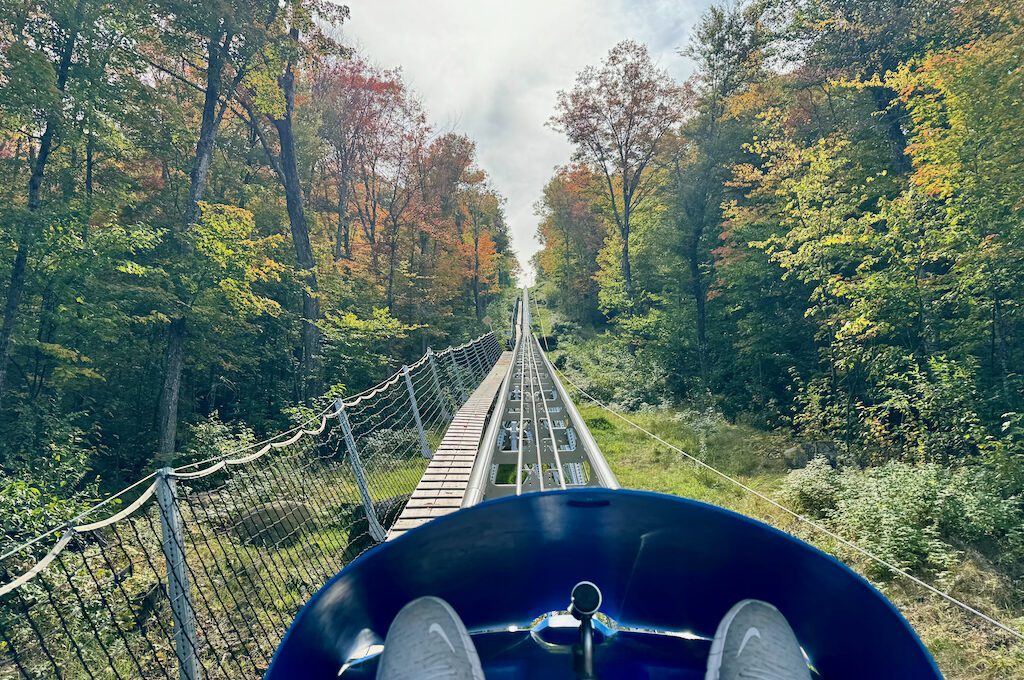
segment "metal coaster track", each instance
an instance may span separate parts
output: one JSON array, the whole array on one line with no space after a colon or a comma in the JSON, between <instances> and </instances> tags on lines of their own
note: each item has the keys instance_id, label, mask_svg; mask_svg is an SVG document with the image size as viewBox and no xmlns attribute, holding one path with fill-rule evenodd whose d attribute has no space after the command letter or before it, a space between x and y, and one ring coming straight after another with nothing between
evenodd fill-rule
<instances>
[{"instance_id":1,"label":"metal coaster track","mask_svg":"<svg viewBox=\"0 0 1024 680\"><path fill-rule=\"evenodd\" d=\"M529 293L525 288L513 314L515 336L514 357L501 390L470 479L463 506L472 505L482 500L537 491L583 487L618 488L618 484L575 406L556 375L531 328Z\"/></svg>"}]
</instances>

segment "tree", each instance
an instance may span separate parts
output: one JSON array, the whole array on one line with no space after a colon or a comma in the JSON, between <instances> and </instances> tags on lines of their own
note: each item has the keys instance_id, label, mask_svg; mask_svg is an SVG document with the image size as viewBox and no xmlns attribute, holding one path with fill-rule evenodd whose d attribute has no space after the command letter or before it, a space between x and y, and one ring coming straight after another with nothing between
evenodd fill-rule
<instances>
[{"instance_id":1,"label":"tree","mask_svg":"<svg viewBox=\"0 0 1024 680\"><path fill-rule=\"evenodd\" d=\"M370 69L358 84L362 91L361 96L365 98L367 114L361 118L361 124L354 143L355 155L351 195L364 239L369 249L372 272L380 279L382 274L380 264L379 226L386 217L381 207L387 200L387 183L383 176L384 168L401 166L402 160L396 160L395 146L401 138L407 122L406 93L397 73Z\"/></svg>"},{"instance_id":2,"label":"tree","mask_svg":"<svg viewBox=\"0 0 1024 680\"><path fill-rule=\"evenodd\" d=\"M695 309L694 322L697 362L702 380L706 383L708 377L707 298L712 277L710 252L719 235L722 217L720 207L728 189L725 185L733 165L743 160L742 137L747 131L727 110L730 99L743 93L760 75L763 48L766 38L761 22L762 8L758 3L746 6L713 7L704 15L685 54L694 59L698 69L692 87L695 94L694 112L682 132L672 166L671 191L675 209L673 213L689 275L689 286Z\"/></svg>"},{"instance_id":3,"label":"tree","mask_svg":"<svg viewBox=\"0 0 1024 680\"><path fill-rule=\"evenodd\" d=\"M504 221L502 206L502 197L482 183L470 190L466 200L470 226L466 239L470 252L469 260L470 286L472 297L472 306L478 321L483 319L485 311L484 287L493 280L496 266L495 260L496 250L494 241L488 230L500 231L501 226L494 223Z\"/></svg>"},{"instance_id":4,"label":"tree","mask_svg":"<svg viewBox=\"0 0 1024 680\"><path fill-rule=\"evenodd\" d=\"M542 246L535 259L539 277L554 284L549 301L557 305L568 318L595 324L600 318L597 303L596 261L607 233L607 229L593 201L594 194L600 191L601 179L585 166L574 165L558 169L545 187L542 200L534 208L540 220L536 235Z\"/></svg>"},{"instance_id":5,"label":"tree","mask_svg":"<svg viewBox=\"0 0 1024 680\"><path fill-rule=\"evenodd\" d=\"M865 90L878 115L859 121L859 125L882 129L889 146L892 171L901 174L909 172L910 164L905 152L907 141L901 123L904 114L896 92L881 81L887 72L896 70L900 64L924 54L929 49L955 40L954 23L949 20L964 6L961 0L876 0L869 2L854 0L796 0L785 35L804 45L803 49L796 52L802 62L799 79L818 88L830 78L866 82Z\"/></svg>"},{"instance_id":6,"label":"tree","mask_svg":"<svg viewBox=\"0 0 1024 680\"><path fill-rule=\"evenodd\" d=\"M166 44L167 52L154 55L149 61L158 71L171 74L199 90L203 98L199 128L189 173L188 193L181 216L181 221L170 233L187 249L188 232L198 215L199 205L205 194L218 131L238 87L247 76L270 38L281 7L247 0L228 0L198 4L173 0L164 0L156 6L161 20L158 24L162 29L156 36ZM173 313L168 324L164 379L159 398L159 426L158 455L169 461L176 447L179 397L189 319L182 313ZM189 72L179 74L173 65L164 63L167 54L176 62L187 64ZM196 52L205 56L205 63L197 64L192 57ZM195 72L201 77L201 84L195 84L189 79Z\"/></svg>"},{"instance_id":7,"label":"tree","mask_svg":"<svg viewBox=\"0 0 1024 680\"><path fill-rule=\"evenodd\" d=\"M359 54L339 63L322 67L315 75L312 89L314 100L320 104L322 120L320 132L332 151L328 162L336 201L335 208L337 219L333 247L334 259L352 258L351 215L350 209L351 193L356 168L358 148L373 121L375 113L376 89L387 82L378 78L373 68Z\"/></svg>"},{"instance_id":8,"label":"tree","mask_svg":"<svg viewBox=\"0 0 1024 680\"><path fill-rule=\"evenodd\" d=\"M604 178L612 214L621 239L621 269L627 296L633 294L633 277L630 260L631 217L654 188L646 172L660 149L667 133L682 119L684 108L683 91L664 71L654 65L645 46L626 40L612 48L601 67L587 67L578 74L572 91L559 91L556 113L549 122L552 126L565 133L576 149L574 159L594 164Z\"/></svg>"},{"instance_id":9,"label":"tree","mask_svg":"<svg viewBox=\"0 0 1024 680\"><path fill-rule=\"evenodd\" d=\"M274 42L274 49L263 53L264 63L262 69L252 75L250 91L244 105L248 112L251 129L256 133L283 188L293 245L302 280L302 306L299 397L304 401L320 395L319 362L321 334L318 324L321 318L321 309L315 259L304 202L305 198L300 174L295 130L297 77L301 64L315 54L323 55L347 56L348 52L325 34L321 22L332 20L339 23L348 17L348 9L344 6L334 8L314 2L306 4L299 2L286 7L285 22ZM260 126L264 115L277 131L278 142L276 154Z\"/></svg>"},{"instance_id":10,"label":"tree","mask_svg":"<svg viewBox=\"0 0 1024 680\"><path fill-rule=\"evenodd\" d=\"M460 342L480 333L480 311L510 279L512 260L498 196L474 197L485 184L472 141L452 132L427 140L426 114L409 95L398 72L380 72L355 59L323 32L345 18L346 10L320 0L263 3L235 0L195 3L166 0L145 4L82 0L0 2L0 275L5 280L0 418L0 468L30 481L41 450L85 466L80 477L67 479L68 495L133 480L154 462L180 463L175 451L190 447L197 422L220 417L268 434L289 422L287 406L321 397L321 379L330 374L331 394L374 382L430 344ZM357 213L366 198L378 221L361 230Z\"/></svg>"},{"instance_id":11,"label":"tree","mask_svg":"<svg viewBox=\"0 0 1024 680\"><path fill-rule=\"evenodd\" d=\"M45 219L41 214L48 206L46 175L56 149L62 144L68 144L84 131L85 121L101 115L96 104L101 90L116 89L116 81L123 77L131 80L139 66L132 60L125 60L115 47L138 40L138 7L129 3L122 8L123 21L112 21L113 6L100 0L75 0L36 7L35 3L0 3L0 15L8 27L0 41L7 73L1 88L0 118L24 140L24 162L27 169L25 194L13 198L3 217L4 225L12 228L15 251L9 278L0 330L0 397L7 386L7 373L12 342L25 289L31 250L42 232ZM114 114L115 106L101 113Z\"/></svg>"}]
</instances>

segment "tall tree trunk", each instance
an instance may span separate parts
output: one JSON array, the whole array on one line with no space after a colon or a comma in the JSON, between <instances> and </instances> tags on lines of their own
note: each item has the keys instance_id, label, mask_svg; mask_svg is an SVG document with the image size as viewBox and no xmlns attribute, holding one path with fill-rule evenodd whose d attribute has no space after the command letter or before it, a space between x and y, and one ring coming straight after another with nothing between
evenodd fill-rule
<instances>
[{"instance_id":1,"label":"tall tree trunk","mask_svg":"<svg viewBox=\"0 0 1024 680\"><path fill-rule=\"evenodd\" d=\"M688 266L691 277L691 289L695 305L695 331L697 344L698 364L702 382L707 386L707 361L706 352L707 348L706 329L706 290L700 266L701 262L701 246L708 222L708 206L711 200L711 182L713 181L712 162L709 158L702 180L701 192L691 215L691 231L688 251Z\"/></svg>"},{"instance_id":2,"label":"tall tree trunk","mask_svg":"<svg viewBox=\"0 0 1024 680\"><path fill-rule=\"evenodd\" d=\"M87 198L91 201L93 194L94 161L95 143L95 139L91 130L87 137L86 146L86 163L84 188Z\"/></svg>"},{"instance_id":3,"label":"tall tree trunk","mask_svg":"<svg viewBox=\"0 0 1024 680\"><path fill-rule=\"evenodd\" d=\"M472 283L473 287L474 308L476 317L478 322L482 321L483 317L483 311L481 302L480 279L480 263L479 250L480 236L479 229L474 228L474 252L473 275Z\"/></svg>"},{"instance_id":4,"label":"tall tree trunk","mask_svg":"<svg viewBox=\"0 0 1024 680\"><path fill-rule=\"evenodd\" d=\"M315 260L304 210L293 128L295 89L295 76L293 67L289 65L279 79L279 83L286 100L285 115L282 119L271 119L278 133L280 148L280 177L285 193L292 238L296 253L296 258L303 277L303 292L301 340L301 398L306 399L316 396L319 389L318 366L320 331L317 324L320 318L320 310Z\"/></svg>"},{"instance_id":5,"label":"tall tree trunk","mask_svg":"<svg viewBox=\"0 0 1024 680\"><path fill-rule=\"evenodd\" d=\"M707 382L706 351L707 347L706 330L706 292L700 269L699 252L695 246L689 255L689 266L691 277L691 289L695 304L695 327L698 357L698 364L702 381Z\"/></svg>"},{"instance_id":6,"label":"tall tree trunk","mask_svg":"<svg viewBox=\"0 0 1024 680\"><path fill-rule=\"evenodd\" d=\"M230 43L230 36L225 37L225 48L220 45L221 34L217 32L209 37L208 46L206 83L203 111L193 164L190 174L189 194L183 217L182 229L186 230L198 220L198 203L205 194L220 116L217 110L222 88L222 77L226 45ZM169 464L173 458L177 434L178 402L184 358L185 339L187 334L187 317L181 316L172 320L168 332L164 380L159 400L158 435L158 456L162 462Z\"/></svg>"},{"instance_id":7,"label":"tall tree trunk","mask_svg":"<svg viewBox=\"0 0 1024 680\"><path fill-rule=\"evenodd\" d=\"M187 331L186 319L182 316L171 320L168 331L168 340L165 358L165 376L158 408L158 426L159 436L157 453L159 462L165 465L172 464L175 450L178 410L178 402L184 359L184 350Z\"/></svg>"},{"instance_id":8,"label":"tall tree trunk","mask_svg":"<svg viewBox=\"0 0 1024 680\"><path fill-rule=\"evenodd\" d=\"M36 338L38 343L35 353L33 376L29 393L32 400L36 399L44 390L52 362L42 351L41 347L45 344L51 344L55 341L56 326L54 315L57 304L57 296L53 282L49 282L43 290L41 295L39 324Z\"/></svg>"},{"instance_id":9,"label":"tall tree trunk","mask_svg":"<svg viewBox=\"0 0 1024 680\"><path fill-rule=\"evenodd\" d=\"M887 87L872 87L870 90L877 110L882 113L880 120L884 128L893 155L894 169L897 174L907 174L913 169L910 157L906 154L907 140L901 121L906 117L901 105L897 100L899 95Z\"/></svg>"},{"instance_id":10,"label":"tall tree trunk","mask_svg":"<svg viewBox=\"0 0 1024 680\"><path fill-rule=\"evenodd\" d=\"M188 199L185 210L184 221L185 228L196 222L198 215L198 202L203 198L208 182L209 172L215 145L216 135L220 120L217 107L221 94L224 63L224 53L220 43L220 35L211 35L208 44L208 61L203 111L193 164L191 169Z\"/></svg>"},{"instance_id":11,"label":"tall tree trunk","mask_svg":"<svg viewBox=\"0 0 1024 680\"><path fill-rule=\"evenodd\" d=\"M337 202L338 200L337 215L338 220L334 248L334 256L335 260L346 259L351 259L350 228L348 216L348 182L345 180L341 180L336 183Z\"/></svg>"},{"instance_id":12,"label":"tall tree trunk","mask_svg":"<svg viewBox=\"0 0 1024 680\"><path fill-rule=\"evenodd\" d=\"M4 391L12 339L19 309L25 288L28 253L34 237L35 224L27 224L20 229L15 258L11 272L2 322L0 326L0 396ZM41 189L48 159L56 143L55 138L60 122L60 111L54 111L49 115L40 141L39 150L32 164L27 192L27 207L30 212L36 212L41 204ZM61 93L65 93L74 51L83 17L85 0L78 0L73 21L64 43L57 73L56 88Z\"/></svg>"},{"instance_id":13,"label":"tall tree trunk","mask_svg":"<svg viewBox=\"0 0 1024 680\"><path fill-rule=\"evenodd\" d=\"M86 162L84 188L86 196L87 205L85 218L82 227L82 237L83 243L88 242L90 225L93 212L94 177L95 159L95 138L92 130L90 128L86 143Z\"/></svg>"},{"instance_id":14,"label":"tall tree trunk","mask_svg":"<svg viewBox=\"0 0 1024 680\"><path fill-rule=\"evenodd\" d=\"M628 238L623 238L621 252L621 269L626 293L628 297L632 298L633 287Z\"/></svg>"},{"instance_id":15,"label":"tall tree trunk","mask_svg":"<svg viewBox=\"0 0 1024 680\"><path fill-rule=\"evenodd\" d=\"M630 223L629 225L630 213L628 203L624 207L622 225L620 229L620 234L622 242L621 253L621 269L627 298L632 299L633 291L633 285L629 246L630 230Z\"/></svg>"},{"instance_id":16,"label":"tall tree trunk","mask_svg":"<svg viewBox=\"0 0 1024 680\"><path fill-rule=\"evenodd\" d=\"M19 241L9 283L2 327L0 327L0 394L2 394L5 386L7 369L9 361L10 347L18 311L25 286L28 244L28 235L23 235Z\"/></svg>"},{"instance_id":17,"label":"tall tree trunk","mask_svg":"<svg viewBox=\"0 0 1024 680\"><path fill-rule=\"evenodd\" d=\"M388 271L386 289L386 306L389 311L393 310L394 302L394 286L397 260L398 242L398 228L396 225L394 234L391 238L389 244L389 256Z\"/></svg>"}]
</instances>

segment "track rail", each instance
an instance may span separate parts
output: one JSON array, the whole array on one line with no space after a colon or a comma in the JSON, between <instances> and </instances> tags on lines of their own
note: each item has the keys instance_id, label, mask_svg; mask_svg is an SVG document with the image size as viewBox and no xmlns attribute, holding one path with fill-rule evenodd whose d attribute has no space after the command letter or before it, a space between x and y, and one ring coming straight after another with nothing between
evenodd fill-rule
<instances>
[{"instance_id":1,"label":"track rail","mask_svg":"<svg viewBox=\"0 0 1024 680\"><path fill-rule=\"evenodd\" d=\"M618 488L618 483L576 408L531 330L529 291L525 290L514 311L515 345L512 360L480 448L463 503L464 507L487 499L540 491L584 487Z\"/></svg>"}]
</instances>

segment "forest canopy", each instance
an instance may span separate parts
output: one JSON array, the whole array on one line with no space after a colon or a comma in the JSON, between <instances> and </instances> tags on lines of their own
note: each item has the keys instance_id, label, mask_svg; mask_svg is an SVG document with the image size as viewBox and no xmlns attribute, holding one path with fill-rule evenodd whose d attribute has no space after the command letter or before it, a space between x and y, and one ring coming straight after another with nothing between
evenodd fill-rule
<instances>
[{"instance_id":1,"label":"forest canopy","mask_svg":"<svg viewBox=\"0 0 1024 680\"><path fill-rule=\"evenodd\" d=\"M1019 631L1024 555L1024 167L1024 11L1008 0L752 0L716 4L705 13L677 54L694 66L691 77L678 82L642 43L623 41L558 94L550 124L575 150L552 175L536 208L540 250L534 258L542 335L592 415L587 420L625 483L721 504L793 532L792 512L817 523L798 535L841 557L881 587L909 618L949 678L1019 678L1023 666ZM893 565L1010 624L999 630L912 587ZM683 457L694 458L729 477L689 468ZM768 494L772 505L751 499L750 488Z\"/></svg>"},{"instance_id":2,"label":"forest canopy","mask_svg":"<svg viewBox=\"0 0 1024 680\"><path fill-rule=\"evenodd\" d=\"M578 327L608 330L632 360L650 368L633 385L650 404L667 398L709 400L728 415L749 417L766 426L787 426L806 439L834 442L849 462L894 460L947 463L973 458L1009 432L1018 431L1024 388L1019 368L1024 355L1024 166L1021 161L1024 27L1018 6L1000 1L849 2L845 0L780 0L727 4L709 9L681 53L697 66L691 79L677 84L653 62L645 47L627 41L611 51L602 65L581 72L574 86L560 95L552 122L577 148L571 163L555 171L538 206L540 250L534 261L553 307Z\"/></svg>"},{"instance_id":3,"label":"forest canopy","mask_svg":"<svg viewBox=\"0 0 1024 680\"><path fill-rule=\"evenodd\" d=\"M510 249L503 202L477 161L474 141L454 131L438 131L399 71L383 69L334 39L348 8L317 0L266 3L232 0L214 2L59 0L52 2L0 2L0 274L4 308L0 334L0 458L6 502L60 515L62 500L82 499L192 454L211 431L267 433L287 424L291 407L364 388L410 356L480 335L488 306L513 284L517 267Z\"/></svg>"}]
</instances>

